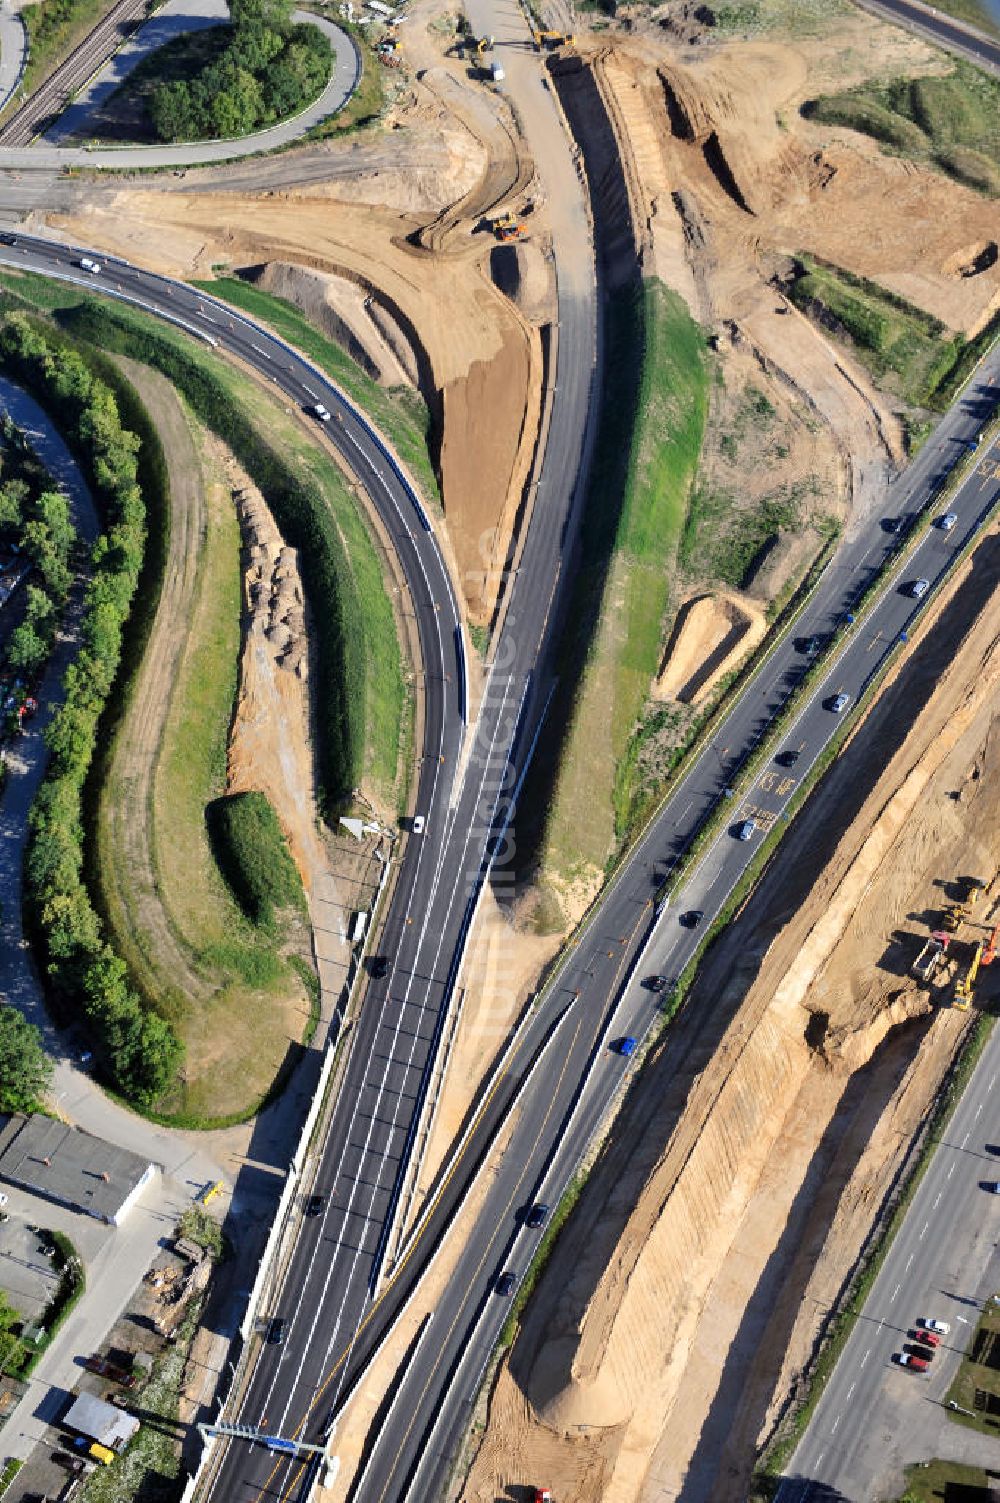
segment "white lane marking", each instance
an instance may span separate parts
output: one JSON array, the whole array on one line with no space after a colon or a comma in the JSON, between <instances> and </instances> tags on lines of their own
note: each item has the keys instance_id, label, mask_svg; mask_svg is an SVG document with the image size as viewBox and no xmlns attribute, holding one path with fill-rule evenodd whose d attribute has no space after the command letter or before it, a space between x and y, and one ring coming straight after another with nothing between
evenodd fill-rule
<instances>
[{"instance_id":1,"label":"white lane marking","mask_svg":"<svg viewBox=\"0 0 1000 1503\"><path fill-rule=\"evenodd\" d=\"M977 1119L981 1113L983 1109L983 1104L979 1103L974 1114Z\"/></svg>"},{"instance_id":2,"label":"white lane marking","mask_svg":"<svg viewBox=\"0 0 1000 1503\"><path fill-rule=\"evenodd\" d=\"M966 1145L970 1134L966 1132L966 1134L962 1141L960 1146L964 1149Z\"/></svg>"},{"instance_id":3,"label":"white lane marking","mask_svg":"<svg viewBox=\"0 0 1000 1503\"><path fill-rule=\"evenodd\" d=\"M851 1396L852 1396L856 1386L856 1382L852 1382L846 1396L847 1400L850 1400Z\"/></svg>"},{"instance_id":4,"label":"white lane marking","mask_svg":"<svg viewBox=\"0 0 1000 1503\"><path fill-rule=\"evenodd\" d=\"M870 1353L870 1348L865 1351L865 1352L860 1362L859 1367L863 1367L867 1361L869 1357Z\"/></svg>"},{"instance_id":5,"label":"white lane marking","mask_svg":"<svg viewBox=\"0 0 1000 1503\"><path fill-rule=\"evenodd\" d=\"M919 1235L919 1239L922 1240L925 1235L929 1225L929 1219L924 1225Z\"/></svg>"},{"instance_id":6,"label":"white lane marking","mask_svg":"<svg viewBox=\"0 0 1000 1503\"><path fill-rule=\"evenodd\" d=\"M988 1090L992 1090L996 1080L996 1074L994 1074L989 1083Z\"/></svg>"},{"instance_id":7,"label":"white lane marking","mask_svg":"<svg viewBox=\"0 0 1000 1503\"><path fill-rule=\"evenodd\" d=\"M831 1435L836 1433L837 1427L839 1426L841 1415L838 1414L831 1428Z\"/></svg>"},{"instance_id":8,"label":"white lane marking","mask_svg":"<svg viewBox=\"0 0 1000 1503\"><path fill-rule=\"evenodd\" d=\"M953 1162L948 1170L946 1178L950 1179L954 1171L955 1166Z\"/></svg>"},{"instance_id":9,"label":"white lane marking","mask_svg":"<svg viewBox=\"0 0 1000 1503\"><path fill-rule=\"evenodd\" d=\"M942 1192L939 1192L933 1203L932 1209L936 1209L940 1201Z\"/></svg>"},{"instance_id":10,"label":"white lane marking","mask_svg":"<svg viewBox=\"0 0 1000 1503\"><path fill-rule=\"evenodd\" d=\"M914 1254L911 1253L906 1263L904 1271L908 1272L913 1260Z\"/></svg>"},{"instance_id":11,"label":"white lane marking","mask_svg":"<svg viewBox=\"0 0 1000 1503\"><path fill-rule=\"evenodd\" d=\"M900 1284L897 1284L890 1298L890 1302L894 1301L899 1292Z\"/></svg>"},{"instance_id":12,"label":"white lane marking","mask_svg":"<svg viewBox=\"0 0 1000 1503\"><path fill-rule=\"evenodd\" d=\"M259 345L252 343L252 348L258 353L264 357L270 359L271 357L268 351Z\"/></svg>"},{"instance_id":13,"label":"white lane marking","mask_svg":"<svg viewBox=\"0 0 1000 1503\"><path fill-rule=\"evenodd\" d=\"M317 393L303 383L304 389L310 397L318 401L318 393Z\"/></svg>"}]
</instances>

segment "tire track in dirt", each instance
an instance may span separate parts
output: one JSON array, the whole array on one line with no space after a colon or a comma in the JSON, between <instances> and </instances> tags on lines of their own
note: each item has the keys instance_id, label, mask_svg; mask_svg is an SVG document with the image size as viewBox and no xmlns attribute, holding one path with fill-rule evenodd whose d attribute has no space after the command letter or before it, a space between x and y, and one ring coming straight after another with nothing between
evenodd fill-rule
<instances>
[{"instance_id":1,"label":"tire track in dirt","mask_svg":"<svg viewBox=\"0 0 1000 1503\"><path fill-rule=\"evenodd\" d=\"M201 465L184 411L174 390L165 378L133 360L118 360L153 419L162 444L170 480L169 537L161 591L154 621L122 726L118 730L103 802L105 858L102 863L102 879L108 904L127 916L133 939L143 952L147 984L158 995L166 981L190 997L207 996L210 989L192 966L189 955L175 933L159 894L154 849L152 797L164 730L197 597L200 559L207 525Z\"/></svg>"}]
</instances>

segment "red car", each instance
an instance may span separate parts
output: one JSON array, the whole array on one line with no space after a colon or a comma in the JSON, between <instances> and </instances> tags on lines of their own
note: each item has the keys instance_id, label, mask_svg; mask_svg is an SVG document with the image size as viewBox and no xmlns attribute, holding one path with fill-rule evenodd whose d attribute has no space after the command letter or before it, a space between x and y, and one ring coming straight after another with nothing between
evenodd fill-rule
<instances>
[{"instance_id":1,"label":"red car","mask_svg":"<svg viewBox=\"0 0 1000 1503\"><path fill-rule=\"evenodd\" d=\"M926 1372L928 1368L928 1360L910 1353L893 1353L893 1361L901 1366L920 1373Z\"/></svg>"},{"instance_id":2,"label":"red car","mask_svg":"<svg viewBox=\"0 0 1000 1503\"><path fill-rule=\"evenodd\" d=\"M941 1339L939 1335L931 1331L915 1329L908 1333L911 1340L918 1342L923 1345L934 1348L938 1347Z\"/></svg>"}]
</instances>

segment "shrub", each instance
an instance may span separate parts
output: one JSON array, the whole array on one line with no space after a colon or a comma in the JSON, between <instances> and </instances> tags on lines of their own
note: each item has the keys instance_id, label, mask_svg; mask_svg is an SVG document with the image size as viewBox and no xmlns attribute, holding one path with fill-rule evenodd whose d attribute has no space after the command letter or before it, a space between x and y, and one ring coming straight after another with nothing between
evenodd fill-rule
<instances>
[{"instance_id":1,"label":"shrub","mask_svg":"<svg viewBox=\"0 0 1000 1503\"><path fill-rule=\"evenodd\" d=\"M274 809L267 797L262 792L245 792L213 800L207 811L209 833L218 864L241 907L255 924L268 926L272 923L275 908L292 907L305 910L305 900L302 884Z\"/></svg>"}]
</instances>

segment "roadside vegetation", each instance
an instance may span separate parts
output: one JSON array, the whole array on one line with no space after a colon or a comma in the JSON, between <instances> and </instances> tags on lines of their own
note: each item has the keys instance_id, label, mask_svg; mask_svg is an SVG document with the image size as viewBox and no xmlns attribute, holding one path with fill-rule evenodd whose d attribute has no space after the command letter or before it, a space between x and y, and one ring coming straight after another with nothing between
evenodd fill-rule
<instances>
[{"instance_id":1,"label":"roadside vegetation","mask_svg":"<svg viewBox=\"0 0 1000 1503\"><path fill-rule=\"evenodd\" d=\"M424 499L440 505L440 493L430 454L430 415L422 396L411 388L403 386L387 389L370 378L342 348L322 334L293 304L235 277L224 276L217 279L192 283L270 327L276 334L313 361L344 390L390 440Z\"/></svg>"},{"instance_id":2,"label":"roadside vegetation","mask_svg":"<svg viewBox=\"0 0 1000 1503\"><path fill-rule=\"evenodd\" d=\"M850 339L859 358L877 381L914 407L944 410L952 400L957 386L980 357L995 332L992 325L972 342L949 332L940 321L873 282L809 255L799 254L790 294L797 306Z\"/></svg>"},{"instance_id":3,"label":"roadside vegetation","mask_svg":"<svg viewBox=\"0 0 1000 1503\"><path fill-rule=\"evenodd\" d=\"M604 403L581 536L581 558L561 654L576 696L550 712L555 724L563 714L570 724L556 767L543 754L535 780L538 806L549 807L549 797L538 793L538 778L548 776L554 785L543 841L543 866L566 884L593 883L626 826L631 791L615 781L660 659L672 569L683 532L690 491L698 463L707 409L708 368L702 335L682 299L657 280L618 292L608 308Z\"/></svg>"},{"instance_id":4,"label":"roadside vegetation","mask_svg":"<svg viewBox=\"0 0 1000 1503\"><path fill-rule=\"evenodd\" d=\"M102 1066L126 1096L144 1104L157 1097L173 1077L181 1059L181 1044L168 1022L147 1010L129 982L124 963L107 942L84 881L83 791L96 749L100 718L115 679L121 656L123 634L142 565L147 517L138 478L139 438L123 425L111 387L96 377L83 357L18 313L0 325L0 349L9 367L52 413L84 467L106 529L92 550L81 632L82 646L65 679L64 700L48 729L49 766L30 815L31 834L24 879L30 925L53 996L66 1013L82 1009L98 1043Z\"/></svg>"},{"instance_id":5,"label":"roadside vegetation","mask_svg":"<svg viewBox=\"0 0 1000 1503\"><path fill-rule=\"evenodd\" d=\"M960 59L948 75L873 81L839 93L822 96L802 107L808 119L844 126L870 136L898 154L929 163L961 183L991 196L1000 195L1000 81Z\"/></svg>"},{"instance_id":6,"label":"roadside vegetation","mask_svg":"<svg viewBox=\"0 0 1000 1503\"><path fill-rule=\"evenodd\" d=\"M4 1004L0 1006L0 1112L32 1113L40 1109L52 1078L53 1066L43 1047L40 1030L25 1019L15 1006Z\"/></svg>"},{"instance_id":7,"label":"roadside vegetation","mask_svg":"<svg viewBox=\"0 0 1000 1503\"><path fill-rule=\"evenodd\" d=\"M45 1307L36 1320L29 1322L0 1293L0 1372L23 1381L30 1376L53 1339L85 1292L85 1275L83 1265L70 1239L60 1232L39 1229L39 1237L51 1258L53 1269L59 1273L59 1280Z\"/></svg>"},{"instance_id":8,"label":"roadside vegetation","mask_svg":"<svg viewBox=\"0 0 1000 1503\"><path fill-rule=\"evenodd\" d=\"M140 123L140 136L167 142L239 137L299 113L321 93L331 74L332 51L327 37L312 23L292 23L292 0L230 0L231 25L202 29L169 42L137 66L108 102L107 113L113 119L117 112Z\"/></svg>"},{"instance_id":9,"label":"roadside vegetation","mask_svg":"<svg viewBox=\"0 0 1000 1503\"><path fill-rule=\"evenodd\" d=\"M994 1493L985 1469L951 1461L935 1459L908 1467L906 1471L906 1488L895 1503L939 1503L943 1500L952 1500L956 1503L990 1503Z\"/></svg>"},{"instance_id":10,"label":"roadside vegetation","mask_svg":"<svg viewBox=\"0 0 1000 1503\"><path fill-rule=\"evenodd\" d=\"M306 903L301 880L272 804L262 792L248 792L228 796L215 801L208 809L209 830L218 864L243 912L252 923L268 928L274 925L275 911L286 908L305 913Z\"/></svg>"},{"instance_id":11,"label":"roadside vegetation","mask_svg":"<svg viewBox=\"0 0 1000 1503\"><path fill-rule=\"evenodd\" d=\"M28 37L28 55L24 75L17 93L0 118L7 119L79 44L90 30L113 8L117 0L37 0L36 4L25 6L20 13Z\"/></svg>"}]
</instances>

